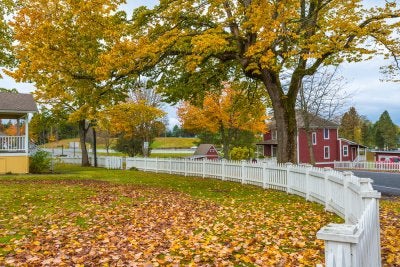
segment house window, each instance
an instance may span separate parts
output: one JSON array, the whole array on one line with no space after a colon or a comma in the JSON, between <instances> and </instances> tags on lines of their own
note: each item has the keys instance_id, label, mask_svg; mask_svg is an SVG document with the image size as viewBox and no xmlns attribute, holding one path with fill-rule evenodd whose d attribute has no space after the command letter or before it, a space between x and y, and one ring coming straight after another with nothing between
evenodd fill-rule
<instances>
[{"instance_id":1,"label":"house window","mask_svg":"<svg viewBox=\"0 0 400 267\"><path fill-rule=\"evenodd\" d=\"M272 140L277 140L277 131L275 130L273 131L272 132Z\"/></svg>"},{"instance_id":2,"label":"house window","mask_svg":"<svg viewBox=\"0 0 400 267\"><path fill-rule=\"evenodd\" d=\"M312 132L312 144L315 145L317 144L317 133L316 132Z\"/></svg>"},{"instance_id":3,"label":"house window","mask_svg":"<svg viewBox=\"0 0 400 267\"><path fill-rule=\"evenodd\" d=\"M276 157L277 155L277 147L275 146L271 146L271 155L272 157Z\"/></svg>"},{"instance_id":4,"label":"house window","mask_svg":"<svg viewBox=\"0 0 400 267\"><path fill-rule=\"evenodd\" d=\"M328 128L324 128L324 139L329 139L329 129Z\"/></svg>"},{"instance_id":5,"label":"house window","mask_svg":"<svg viewBox=\"0 0 400 267\"><path fill-rule=\"evenodd\" d=\"M324 159L330 159L330 147L328 146L324 146Z\"/></svg>"},{"instance_id":6,"label":"house window","mask_svg":"<svg viewBox=\"0 0 400 267\"><path fill-rule=\"evenodd\" d=\"M343 156L348 156L348 146L346 145L344 146L343 147Z\"/></svg>"}]
</instances>

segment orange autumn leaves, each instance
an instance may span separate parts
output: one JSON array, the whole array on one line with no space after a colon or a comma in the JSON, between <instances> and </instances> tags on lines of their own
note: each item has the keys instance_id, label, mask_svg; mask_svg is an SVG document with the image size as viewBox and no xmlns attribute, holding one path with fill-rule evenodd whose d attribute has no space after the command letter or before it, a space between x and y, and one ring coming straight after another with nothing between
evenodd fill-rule
<instances>
[{"instance_id":1,"label":"orange autumn leaves","mask_svg":"<svg viewBox=\"0 0 400 267\"><path fill-rule=\"evenodd\" d=\"M188 102L184 102L178 109L178 115L184 129L195 132L208 132L215 133L219 132L221 128L228 129L237 129L251 132L255 134L266 132L266 119L268 118L266 114L266 104L261 97L257 97L249 98L248 93L225 86L221 93L217 92L210 92L205 96L201 107L193 105Z\"/></svg>"}]
</instances>

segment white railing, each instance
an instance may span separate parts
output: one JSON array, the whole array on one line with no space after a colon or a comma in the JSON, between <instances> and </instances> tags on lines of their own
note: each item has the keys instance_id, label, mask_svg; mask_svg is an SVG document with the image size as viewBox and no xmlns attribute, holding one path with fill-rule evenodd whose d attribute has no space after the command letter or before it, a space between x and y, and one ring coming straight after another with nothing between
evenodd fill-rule
<instances>
[{"instance_id":1,"label":"white railing","mask_svg":"<svg viewBox=\"0 0 400 267\"><path fill-rule=\"evenodd\" d=\"M25 151L25 136L0 136L0 152L12 152Z\"/></svg>"},{"instance_id":2,"label":"white railing","mask_svg":"<svg viewBox=\"0 0 400 267\"><path fill-rule=\"evenodd\" d=\"M317 238L325 240L325 266L350 266L354 267L375 266L381 266L379 227L379 203L380 193L372 189L371 180L369 179L355 177L351 172L340 172L327 168L316 168L309 165L296 166L289 163L285 164L280 164L269 162L256 162L258 163L231 161L219 161L176 159L136 158L126 158L126 169L134 167L146 171L159 172L218 179L256 185L265 188L271 188L302 196L308 200L325 205L326 210L334 212L345 219L345 224L330 224L322 228L317 234Z\"/></svg>"},{"instance_id":3,"label":"white railing","mask_svg":"<svg viewBox=\"0 0 400 267\"><path fill-rule=\"evenodd\" d=\"M334 164L334 168L337 169L359 170L366 170L379 171L400 172L400 162L394 163L396 162L384 162L380 161L374 162L366 162L368 161L360 162L341 162L335 161Z\"/></svg>"}]
</instances>

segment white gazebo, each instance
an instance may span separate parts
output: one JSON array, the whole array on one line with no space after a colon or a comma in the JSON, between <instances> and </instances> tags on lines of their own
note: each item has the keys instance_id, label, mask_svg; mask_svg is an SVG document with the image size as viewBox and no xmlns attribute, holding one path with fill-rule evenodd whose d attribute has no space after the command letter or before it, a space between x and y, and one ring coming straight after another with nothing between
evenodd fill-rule
<instances>
[{"instance_id":1,"label":"white gazebo","mask_svg":"<svg viewBox=\"0 0 400 267\"><path fill-rule=\"evenodd\" d=\"M28 123L30 114L38 112L37 107L32 95L30 94L24 94L4 92L0 92L0 120L11 121L16 120L16 133L12 135L7 135L3 133L0 133L0 173L29 173L29 128ZM24 121L24 129L20 129L21 121Z\"/></svg>"}]
</instances>

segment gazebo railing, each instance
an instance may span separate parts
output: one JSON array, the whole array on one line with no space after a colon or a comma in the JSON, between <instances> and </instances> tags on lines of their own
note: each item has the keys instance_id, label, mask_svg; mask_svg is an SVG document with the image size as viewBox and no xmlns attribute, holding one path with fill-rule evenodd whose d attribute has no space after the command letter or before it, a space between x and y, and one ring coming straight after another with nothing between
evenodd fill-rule
<instances>
[{"instance_id":1,"label":"gazebo railing","mask_svg":"<svg viewBox=\"0 0 400 267\"><path fill-rule=\"evenodd\" d=\"M26 143L25 136L0 136L0 152L16 152L25 151L26 149Z\"/></svg>"}]
</instances>

